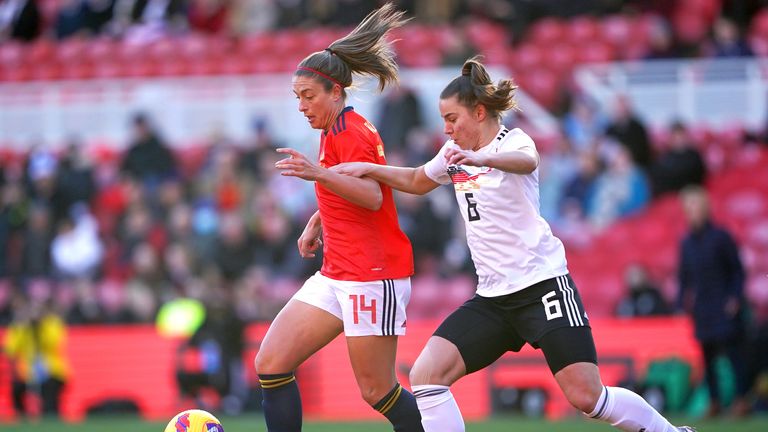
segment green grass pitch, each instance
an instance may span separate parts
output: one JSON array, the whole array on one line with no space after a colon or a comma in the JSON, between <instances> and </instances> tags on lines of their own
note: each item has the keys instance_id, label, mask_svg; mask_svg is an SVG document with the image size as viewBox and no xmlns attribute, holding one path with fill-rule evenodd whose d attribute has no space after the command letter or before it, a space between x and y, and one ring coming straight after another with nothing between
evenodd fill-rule
<instances>
[{"instance_id":1,"label":"green grass pitch","mask_svg":"<svg viewBox=\"0 0 768 432\"><path fill-rule=\"evenodd\" d=\"M0 424L0 430L6 432L162 432L165 424L144 422L133 416L125 416L121 415L109 416L100 415L91 417L83 423L68 424L48 419L31 422L26 421L13 424ZM578 418L570 418L563 421L551 422L520 417L497 417L486 422L467 424L467 432L539 432L543 431L566 432L610 431L614 429L606 425ZM768 431L768 416L761 416L745 420L722 419L713 421L674 419L677 424L687 424L697 427L700 432L749 432ZM387 432L393 430L385 423L313 423L305 423L304 432L351 432L355 431L374 432ZM266 428L261 417L251 415L231 418L221 418L226 432L265 432Z\"/></svg>"}]
</instances>

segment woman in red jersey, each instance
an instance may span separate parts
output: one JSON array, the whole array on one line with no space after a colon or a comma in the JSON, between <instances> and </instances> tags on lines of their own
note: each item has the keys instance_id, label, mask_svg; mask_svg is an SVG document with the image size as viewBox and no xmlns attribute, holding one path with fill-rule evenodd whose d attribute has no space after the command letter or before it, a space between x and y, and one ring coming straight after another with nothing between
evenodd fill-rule
<instances>
[{"instance_id":1,"label":"woman in red jersey","mask_svg":"<svg viewBox=\"0 0 768 432\"><path fill-rule=\"evenodd\" d=\"M374 76L379 80L379 90L397 79L397 68L390 46L383 38L388 31L403 24L403 14L388 4L372 13L349 35L332 43L327 49L311 54L300 63L293 77L293 90L298 100L299 110L307 119L312 128L322 130L318 163L292 149L278 149L289 156L275 165L283 174L314 182L319 209L310 219L297 244L302 257L312 257L322 243L324 256L322 269L308 280L276 317L267 333L255 361L263 392L263 405L268 431L300 431L302 422L300 396L293 371L304 361L344 331L351 362L363 399L388 418L396 431L423 431L420 416L414 397L397 382L394 368L398 336L405 334L405 309L410 297L410 277L413 272L412 247L399 227L391 188L370 179L345 176L327 169L340 163L353 161L386 164L382 142L374 126L345 104L346 88L352 85L352 73Z\"/></svg>"}]
</instances>

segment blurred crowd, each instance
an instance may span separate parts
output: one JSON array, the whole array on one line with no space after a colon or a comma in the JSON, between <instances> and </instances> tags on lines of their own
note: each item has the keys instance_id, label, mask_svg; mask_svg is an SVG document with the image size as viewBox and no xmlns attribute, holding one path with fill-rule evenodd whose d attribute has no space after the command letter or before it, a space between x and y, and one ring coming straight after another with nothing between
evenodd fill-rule
<instances>
[{"instance_id":1,"label":"blurred crowd","mask_svg":"<svg viewBox=\"0 0 768 432\"><path fill-rule=\"evenodd\" d=\"M0 164L1 201L0 212L0 279L3 285L0 298L0 325L12 319L13 295L22 293L40 301L54 300L69 324L151 322L162 304L179 297L192 297L207 303L223 296L244 321L270 319L290 296L298 282L319 268L320 261L300 259L295 242L309 217L316 210L312 186L280 175L272 166L280 157L267 123L255 118L250 138L240 143L223 136L211 136L206 146L193 149L169 146L150 118L138 112L130 121L133 136L125 151L100 156L74 138L62 150L53 150L42 143L31 147L16 163ZM702 182L706 175L705 163L683 124L673 124L664 143L653 145L645 128L624 99L617 100L616 118L605 119L586 101L578 98L562 121L563 137L544 154L541 170L541 212L565 242L586 242L614 221L643 209L654 197ZM418 274L440 275L471 274L473 269L450 191L441 189L428 197L397 194L401 226L413 242ZM424 128L418 96L405 86L383 95L375 122L387 144L389 164L417 166L432 158L444 139L440 132ZM510 126L517 126L517 119L509 119Z\"/></svg>"}]
</instances>

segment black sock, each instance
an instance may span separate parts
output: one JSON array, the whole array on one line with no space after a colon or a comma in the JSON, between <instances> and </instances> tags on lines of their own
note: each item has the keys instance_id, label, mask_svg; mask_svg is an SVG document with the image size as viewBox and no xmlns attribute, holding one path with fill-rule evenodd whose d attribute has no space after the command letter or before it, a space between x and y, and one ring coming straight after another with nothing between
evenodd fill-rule
<instances>
[{"instance_id":1,"label":"black sock","mask_svg":"<svg viewBox=\"0 0 768 432\"><path fill-rule=\"evenodd\" d=\"M392 424L395 432L424 432L421 422L421 416L414 396L398 383L388 394L372 407L383 414Z\"/></svg>"},{"instance_id":2,"label":"black sock","mask_svg":"<svg viewBox=\"0 0 768 432\"><path fill-rule=\"evenodd\" d=\"M264 375L259 373L259 379L262 389L263 400L262 405L268 432L300 432L302 425L302 406L298 387L293 372L288 373Z\"/></svg>"}]
</instances>

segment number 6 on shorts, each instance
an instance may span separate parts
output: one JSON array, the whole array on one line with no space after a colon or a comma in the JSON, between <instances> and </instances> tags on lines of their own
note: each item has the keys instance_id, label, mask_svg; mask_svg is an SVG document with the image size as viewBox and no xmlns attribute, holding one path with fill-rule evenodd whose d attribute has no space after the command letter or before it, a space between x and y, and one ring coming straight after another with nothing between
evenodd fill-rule
<instances>
[{"instance_id":1,"label":"number 6 on shorts","mask_svg":"<svg viewBox=\"0 0 768 432\"><path fill-rule=\"evenodd\" d=\"M547 319L549 321L563 316L559 300L557 298L550 300L552 297L556 297L557 293L555 291L551 291L542 297L541 300L543 304Z\"/></svg>"}]
</instances>

